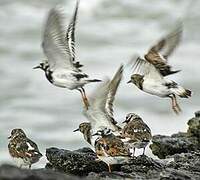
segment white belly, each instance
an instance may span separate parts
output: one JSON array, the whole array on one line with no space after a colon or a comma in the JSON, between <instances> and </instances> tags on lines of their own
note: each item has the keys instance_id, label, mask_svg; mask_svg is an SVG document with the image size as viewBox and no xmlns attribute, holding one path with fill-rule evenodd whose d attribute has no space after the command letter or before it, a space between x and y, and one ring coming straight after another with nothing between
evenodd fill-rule
<instances>
[{"instance_id":1,"label":"white belly","mask_svg":"<svg viewBox=\"0 0 200 180\"><path fill-rule=\"evenodd\" d=\"M98 158L107 164L122 164L128 162L129 157L121 156L113 156L115 157L107 156L98 156Z\"/></svg>"},{"instance_id":2,"label":"white belly","mask_svg":"<svg viewBox=\"0 0 200 180\"><path fill-rule=\"evenodd\" d=\"M71 90L81 87L86 83L80 80L79 81L73 76L71 71L56 71L58 72L54 72L52 75L53 80L53 84L60 87L67 88Z\"/></svg>"},{"instance_id":3,"label":"white belly","mask_svg":"<svg viewBox=\"0 0 200 180\"><path fill-rule=\"evenodd\" d=\"M148 93L154 95L161 97L165 97L171 94L170 90L165 86L158 82L159 83L152 81L144 81L143 86L143 91Z\"/></svg>"}]
</instances>

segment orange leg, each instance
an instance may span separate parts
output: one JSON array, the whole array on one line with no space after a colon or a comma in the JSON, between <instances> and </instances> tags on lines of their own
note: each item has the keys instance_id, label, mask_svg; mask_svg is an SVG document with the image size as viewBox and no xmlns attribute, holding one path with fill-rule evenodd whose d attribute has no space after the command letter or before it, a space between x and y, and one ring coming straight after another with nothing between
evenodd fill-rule
<instances>
[{"instance_id":1,"label":"orange leg","mask_svg":"<svg viewBox=\"0 0 200 180\"><path fill-rule=\"evenodd\" d=\"M109 173L113 172L111 170L111 167L109 163L108 166Z\"/></svg>"},{"instance_id":2,"label":"orange leg","mask_svg":"<svg viewBox=\"0 0 200 180\"><path fill-rule=\"evenodd\" d=\"M175 95L174 94L175 103L178 110L180 113L182 111L177 101L177 99Z\"/></svg>"},{"instance_id":3,"label":"orange leg","mask_svg":"<svg viewBox=\"0 0 200 180\"><path fill-rule=\"evenodd\" d=\"M85 94L83 90L81 89L83 88L77 90L81 93L81 94L83 102L86 108L87 110L89 105L87 98L85 98Z\"/></svg>"},{"instance_id":4,"label":"orange leg","mask_svg":"<svg viewBox=\"0 0 200 180\"><path fill-rule=\"evenodd\" d=\"M180 106L177 107L177 102L176 97L177 96L173 95L171 96L170 97L172 101L172 108L176 114L179 114L180 110L178 107Z\"/></svg>"},{"instance_id":5,"label":"orange leg","mask_svg":"<svg viewBox=\"0 0 200 180\"><path fill-rule=\"evenodd\" d=\"M85 90L82 86L81 89L83 93L85 104L87 104L87 107L89 107L89 102L86 95L86 94Z\"/></svg>"}]
</instances>

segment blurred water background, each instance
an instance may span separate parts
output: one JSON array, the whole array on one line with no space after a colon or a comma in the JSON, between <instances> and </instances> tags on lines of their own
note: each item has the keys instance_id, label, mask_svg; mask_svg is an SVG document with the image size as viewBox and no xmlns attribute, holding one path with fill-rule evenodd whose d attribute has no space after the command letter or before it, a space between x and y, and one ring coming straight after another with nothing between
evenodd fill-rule
<instances>
[{"instance_id":1,"label":"blurred water background","mask_svg":"<svg viewBox=\"0 0 200 180\"><path fill-rule=\"evenodd\" d=\"M84 70L93 77L97 78L101 78L107 75L110 77L114 74L120 63L126 63L134 53L144 53L150 46L173 28L178 20L182 19L184 23L184 34L182 43L170 58L170 63L177 69L182 69L181 73L168 77L193 90L193 97L189 99L183 99L179 100L183 112L178 116L172 112L169 99L162 99L148 95L138 90L135 86L127 85L128 73L126 73L124 80L121 85L118 92L115 103L115 116L118 121L122 122L128 112L134 112L139 114L147 123L151 127L153 134L170 134L179 131L184 131L187 127L186 123L189 118L193 116L194 111L199 110L200 88L199 82L200 74L200 20L200 1L178 0L171 0L165 1L153 0L81 0L80 4L76 35L76 40L77 58L85 65ZM71 132L78 127L79 123L87 120L82 114L82 105L79 92L58 88L50 84L46 79L43 72L31 69L36 65L45 57L40 46L42 33L44 24L48 10L58 4L63 5L66 11L69 20L73 12L75 4L75 0L36 0L32 1L22 0L0 0L0 7L0 93L0 163L7 162L12 162L7 150L7 138L10 132L14 128L19 127L24 129L28 136L32 138L39 146L43 154L45 154L45 148L55 146L60 148L73 149L79 148L87 145L80 133ZM91 84L85 87L89 96L97 84ZM40 163L34 165L34 167L43 167L46 161L44 157ZM152 156L149 149L147 154Z\"/></svg>"}]
</instances>

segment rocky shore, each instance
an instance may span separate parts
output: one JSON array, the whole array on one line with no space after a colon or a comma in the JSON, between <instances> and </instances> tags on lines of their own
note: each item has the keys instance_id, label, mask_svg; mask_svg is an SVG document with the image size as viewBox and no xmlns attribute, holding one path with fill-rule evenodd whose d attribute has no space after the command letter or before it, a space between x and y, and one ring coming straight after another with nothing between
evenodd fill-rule
<instances>
[{"instance_id":1,"label":"rocky shore","mask_svg":"<svg viewBox=\"0 0 200 180\"><path fill-rule=\"evenodd\" d=\"M158 156L161 159L157 160L146 156L140 156L132 158L129 163L122 165L116 165L112 166L112 173L109 173L107 165L103 162L97 160L95 153L89 148L84 148L73 151L55 148L48 148L46 151L46 155L48 162L45 168L43 169L32 170L22 169L8 165L2 165L0 168L0 179L5 180L26 180L30 179L47 180L66 180L81 179L92 180L96 179L100 180L107 179L158 179L166 180L164 179L189 180L200 180L200 111L195 113L195 117L188 121L188 128L187 132L180 132L171 136L157 135L153 136L152 143L150 146L154 155Z\"/></svg>"}]
</instances>

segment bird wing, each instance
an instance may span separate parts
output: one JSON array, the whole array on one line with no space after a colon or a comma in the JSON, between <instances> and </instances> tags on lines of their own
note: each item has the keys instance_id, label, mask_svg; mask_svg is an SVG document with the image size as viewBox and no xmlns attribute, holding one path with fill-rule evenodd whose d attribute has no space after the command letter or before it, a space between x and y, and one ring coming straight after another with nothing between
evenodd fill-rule
<instances>
[{"instance_id":1,"label":"bird wing","mask_svg":"<svg viewBox=\"0 0 200 180\"><path fill-rule=\"evenodd\" d=\"M165 60L167 61L169 56L171 55L176 48L180 42L182 36L183 28L181 23L180 23L169 33L164 37L159 40L155 45L150 48L149 52L154 51L152 52L156 52L162 56L163 58L160 59Z\"/></svg>"},{"instance_id":2,"label":"bird wing","mask_svg":"<svg viewBox=\"0 0 200 180\"><path fill-rule=\"evenodd\" d=\"M132 62L134 62L132 66L133 75L134 74L138 74L142 75L146 78L152 79L160 81L164 80L163 79L163 77L158 70L158 69L155 68L154 65L153 65L147 61L139 57L137 57L136 61L134 58Z\"/></svg>"},{"instance_id":3,"label":"bird wing","mask_svg":"<svg viewBox=\"0 0 200 180\"><path fill-rule=\"evenodd\" d=\"M144 123L139 121L140 122L135 122L131 123L124 127L124 131L123 129L124 134L125 134L131 138L131 140L135 141L150 140L152 137L150 128Z\"/></svg>"},{"instance_id":4,"label":"bird wing","mask_svg":"<svg viewBox=\"0 0 200 180\"><path fill-rule=\"evenodd\" d=\"M68 47L71 59L71 62L72 60L74 66L77 68L79 68L83 66L84 65L82 65L78 62L75 61L75 30L77 18L78 9L79 5L79 0L77 0L77 1L74 13L67 30L65 38L66 42L66 46Z\"/></svg>"},{"instance_id":5,"label":"bird wing","mask_svg":"<svg viewBox=\"0 0 200 180\"><path fill-rule=\"evenodd\" d=\"M117 124L118 123L114 120L113 113L113 104L116 92L122 78L123 69L123 65L121 65L112 80L108 79L107 79L98 86L90 98L90 104L89 109L91 109L91 111L87 111L86 114L89 113L95 113L96 118L98 116L102 116L100 117L102 118L98 117L98 119L109 121L113 124Z\"/></svg>"},{"instance_id":6,"label":"bird wing","mask_svg":"<svg viewBox=\"0 0 200 180\"><path fill-rule=\"evenodd\" d=\"M121 139L113 135L113 136L111 139L110 136L107 138L105 138L104 151L105 149L106 154L108 154L110 156L129 156L130 154L127 147L124 144L121 140Z\"/></svg>"},{"instance_id":7,"label":"bird wing","mask_svg":"<svg viewBox=\"0 0 200 180\"><path fill-rule=\"evenodd\" d=\"M63 23L64 15L61 10L60 8L56 7L57 8L52 8L49 13L48 16L43 36L43 40L42 44L43 50L46 56L47 56L48 62L50 66L50 69L53 70L56 68L60 68L75 69L73 65L69 47L70 46L66 46L65 34L63 28Z\"/></svg>"},{"instance_id":8,"label":"bird wing","mask_svg":"<svg viewBox=\"0 0 200 180\"><path fill-rule=\"evenodd\" d=\"M146 55L144 56L146 60L157 68L163 76L167 76L167 75L175 73L180 71L176 71L172 72L171 70L171 66L167 64L169 63L167 61L169 56L171 55L179 43L181 39L182 35L182 25L179 25L178 27L164 37L153 46L150 49Z\"/></svg>"},{"instance_id":9,"label":"bird wing","mask_svg":"<svg viewBox=\"0 0 200 180\"><path fill-rule=\"evenodd\" d=\"M113 105L115 98L116 93L122 78L123 74L123 65L121 65L115 75L111 81L109 85L109 89L106 102L105 107L107 113L113 121L111 121L115 124L116 124L118 123L114 120L113 115Z\"/></svg>"}]
</instances>

